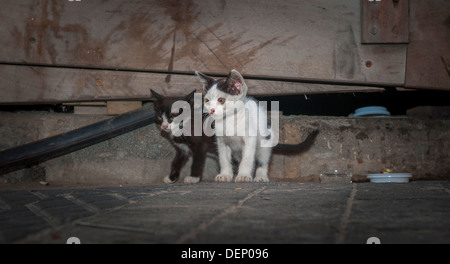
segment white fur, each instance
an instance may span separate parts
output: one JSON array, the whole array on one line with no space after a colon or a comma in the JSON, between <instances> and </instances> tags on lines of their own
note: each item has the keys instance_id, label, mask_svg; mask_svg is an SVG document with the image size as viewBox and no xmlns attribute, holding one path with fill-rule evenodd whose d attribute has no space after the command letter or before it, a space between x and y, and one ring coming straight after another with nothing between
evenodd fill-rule
<instances>
[{"instance_id":1,"label":"white fur","mask_svg":"<svg viewBox=\"0 0 450 264\"><path fill-rule=\"evenodd\" d=\"M216 84L207 90L205 97L205 109L215 120L215 131L217 138L217 144L219 156L220 172L214 180L224 182L231 182L233 177L232 162L232 157L236 157L240 161L238 173L234 182L268 182L268 166L271 154L271 147L261 147L261 141L265 139L260 135L272 135L272 129L265 124L259 124L258 120L267 120L266 110L261 108L255 100L246 96L247 87L243 82L244 92L238 95L230 95L218 89ZM258 166L255 173L255 178L252 177L255 161ZM219 102L220 98L226 99L225 104ZM210 113L213 108L215 113Z\"/></svg>"},{"instance_id":2,"label":"white fur","mask_svg":"<svg viewBox=\"0 0 450 264\"><path fill-rule=\"evenodd\" d=\"M168 133L172 139L173 136L171 132L172 130L172 123L169 123L168 118L164 112L162 115L162 122L160 128L162 130L166 132L168 132ZM167 128L163 128L166 126L167 126Z\"/></svg>"},{"instance_id":3,"label":"white fur","mask_svg":"<svg viewBox=\"0 0 450 264\"><path fill-rule=\"evenodd\" d=\"M194 184L199 182L200 181L200 177L198 177L186 176L184 179L184 183L190 184Z\"/></svg>"},{"instance_id":4,"label":"white fur","mask_svg":"<svg viewBox=\"0 0 450 264\"><path fill-rule=\"evenodd\" d=\"M170 180L169 175L164 178L164 183L169 184L171 184L175 182L175 181Z\"/></svg>"}]
</instances>

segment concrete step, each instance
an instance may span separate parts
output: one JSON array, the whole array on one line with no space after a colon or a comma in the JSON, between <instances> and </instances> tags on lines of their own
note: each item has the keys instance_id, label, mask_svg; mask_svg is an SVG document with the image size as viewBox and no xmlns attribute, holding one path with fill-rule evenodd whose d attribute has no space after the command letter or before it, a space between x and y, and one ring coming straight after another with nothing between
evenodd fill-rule
<instances>
[{"instance_id":1,"label":"concrete step","mask_svg":"<svg viewBox=\"0 0 450 264\"><path fill-rule=\"evenodd\" d=\"M289 157L273 155L268 177L273 181L320 182L320 174L337 171L352 174L353 181L366 181L366 173L376 173L386 167L398 172L411 172L414 180L441 180L450 178L450 137L450 119L409 118L405 117L372 118L322 117L300 116L281 116L280 121L280 143L294 144L302 141L312 130L319 129L320 133L311 149L299 156ZM72 153L40 164L36 167L7 174L2 176L7 182L15 182L33 178L41 178L53 184L63 183L91 185L100 184L153 184L163 183L163 178L170 173L170 165L175 153L173 148L167 140L161 137L156 125L152 124L148 126ZM107 116L84 116L69 114L37 112L12 113L0 112L1 125L0 130L0 149L5 149L61 133L108 118ZM217 161L208 157L203 179L207 182L212 182L219 169ZM190 161L183 170L181 180L190 173Z\"/></svg>"}]
</instances>

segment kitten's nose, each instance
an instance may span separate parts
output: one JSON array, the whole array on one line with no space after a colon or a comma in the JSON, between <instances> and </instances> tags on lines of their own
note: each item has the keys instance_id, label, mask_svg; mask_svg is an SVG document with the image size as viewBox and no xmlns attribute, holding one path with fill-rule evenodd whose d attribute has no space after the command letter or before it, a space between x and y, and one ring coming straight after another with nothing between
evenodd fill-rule
<instances>
[{"instance_id":1,"label":"kitten's nose","mask_svg":"<svg viewBox=\"0 0 450 264\"><path fill-rule=\"evenodd\" d=\"M164 129L168 129L168 125L167 124L163 124L165 125L162 125L163 130Z\"/></svg>"},{"instance_id":2,"label":"kitten's nose","mask_svg":"<svg viewBox=\"0 0 450 264\"><path fill-rule=\"evenodd\" d=\"M211 115L215 113L215 109L211 109L210 112Z\"/></svg>"}]
</instances>

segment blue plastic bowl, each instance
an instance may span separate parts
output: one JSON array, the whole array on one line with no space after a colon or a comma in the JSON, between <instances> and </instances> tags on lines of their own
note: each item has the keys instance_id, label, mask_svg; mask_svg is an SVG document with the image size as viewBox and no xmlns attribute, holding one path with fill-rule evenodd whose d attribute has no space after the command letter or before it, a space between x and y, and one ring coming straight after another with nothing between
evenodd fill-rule
<instances>
[{"instance_id":1,"label":"blue plastic bowl","mask_svg":"<svg viewBox=\"0 0 450 264\"><path fill-rule=\"evenodd\" d=\"M390 112L384 107L380 106L367 106L369 107L364 107L356 109L354 114L353 117L368 116L383 117L390 116Z\"/></svg>"}]
</instances>

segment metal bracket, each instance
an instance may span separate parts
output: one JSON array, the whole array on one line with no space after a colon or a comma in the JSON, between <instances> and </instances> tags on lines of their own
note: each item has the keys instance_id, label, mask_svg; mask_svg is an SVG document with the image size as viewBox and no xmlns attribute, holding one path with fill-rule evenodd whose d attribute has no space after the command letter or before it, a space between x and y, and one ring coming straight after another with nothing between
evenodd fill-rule
<instances>
[{"instance_id":1,"label":"metal bracket","mask_svg":"<svg viewBox=\"0 0 450 264\"><path fill-rule=\"evenodd\" d=\"M361 0L361 42L365 44L386 43L409 43L409 0Z\"/></svg>"}]
</instances>

